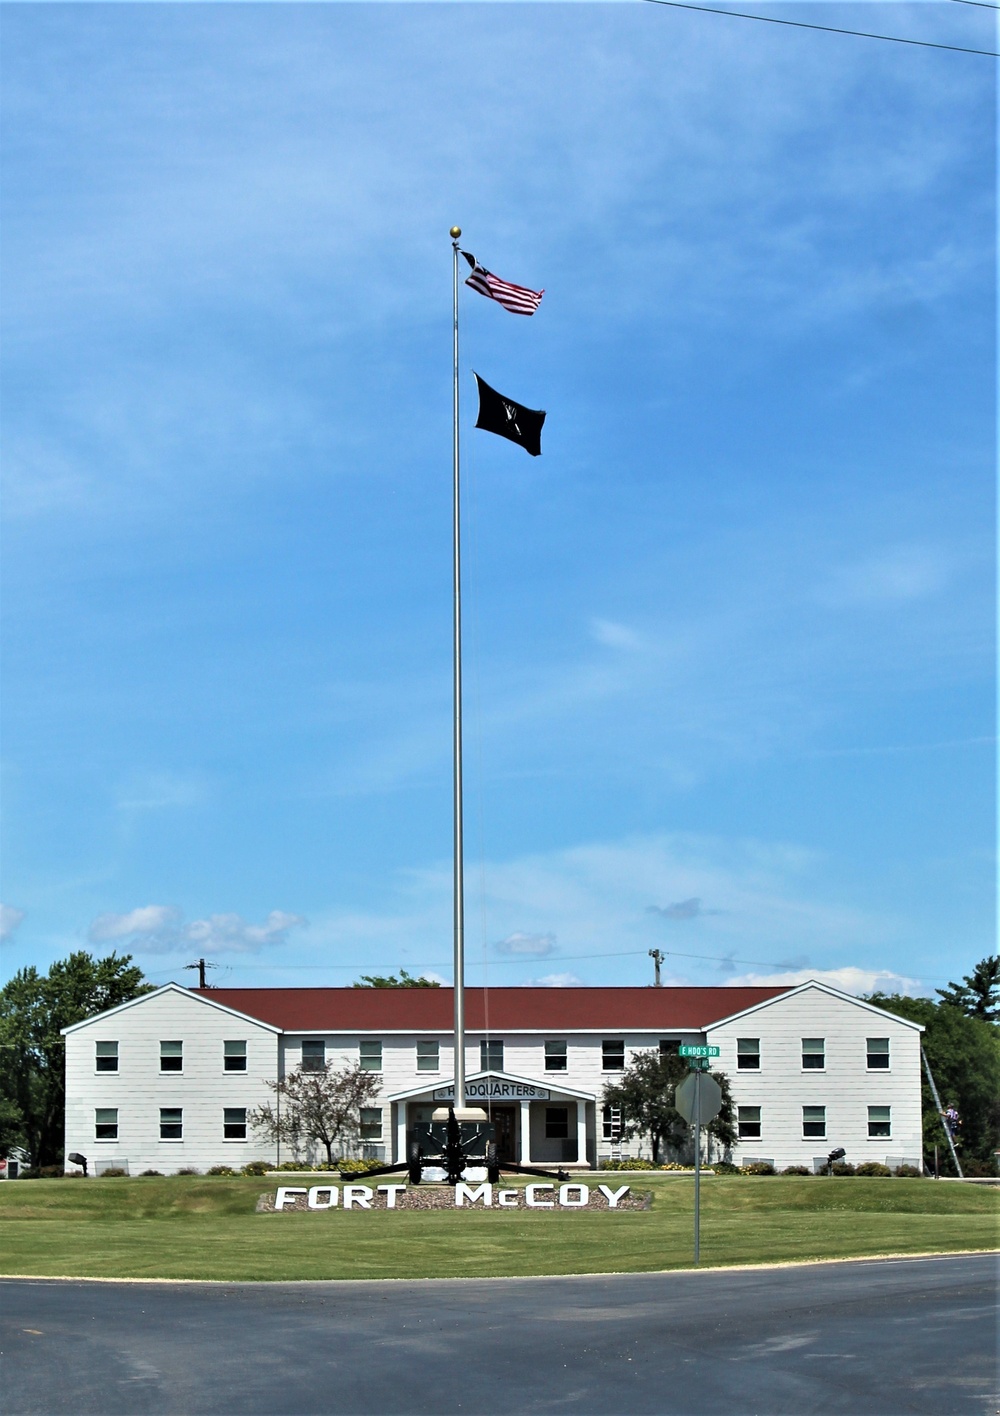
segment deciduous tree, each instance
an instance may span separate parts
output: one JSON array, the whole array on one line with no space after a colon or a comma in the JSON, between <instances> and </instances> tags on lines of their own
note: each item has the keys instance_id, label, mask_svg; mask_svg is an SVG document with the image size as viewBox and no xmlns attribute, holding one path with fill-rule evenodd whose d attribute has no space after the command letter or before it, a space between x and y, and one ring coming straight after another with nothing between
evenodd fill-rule
<instances>
[{"instance_id":1,"label":"deciduous tree","mask_svg":"<svg viewBox=\"0 0 1000 1416\"><path fill-rule=\"evenodd\" d=\"M398 976L394 975L381 976L377 975L369 975L363 976L351 986L354 988L440 988L439 982L422 977L413 977L405 969L401 969Z\"/></svg>"},{"instance_id":2,"label":"deciduous tree","mask_svg":"<svg viewBox=\"0 0 1000 1416\"><path fill-rule=\"evenodd\" d=\"M640 1051L633 1053L629 1067L624 1070L617 1082L605 1084L603 1095L603 1104L620 1109L624 1136L629 1137L645 1135L649 1137L654 1162L659 1162L661 1146L667 1145L681 1151L690 1138L691 1128L674 1106L675 1087L690 1072L686 1062L676 1054ZM728 1080L723 1072L712 1072L723 1090L723 1105L718 1117L705 1129L723 1147L731 1146L736 1138L732 1100Z\"/></svg>"},{"instance_id":3,"label":"deciduous tree","mask_svg":"<svg viewBox=\"0 0 1000 1416\"><path fill-rule=\"evenodd\" d=\"M340 1141L354 1139L360 1132L360 1109L375 1099L380 1091L380 1077L356 1065L336 1070L329 1063L315 1070L303 1070L300 1066L284 1078L266 1083L275 1094L275 1103L266 1103L250 1112L248 1119L253 1129L271 1141L285 1142L297 1155L304 1141L317 1141L325 1147L327 1163L332 1162L334 1146Z\"/></svg>"}]
</instances>

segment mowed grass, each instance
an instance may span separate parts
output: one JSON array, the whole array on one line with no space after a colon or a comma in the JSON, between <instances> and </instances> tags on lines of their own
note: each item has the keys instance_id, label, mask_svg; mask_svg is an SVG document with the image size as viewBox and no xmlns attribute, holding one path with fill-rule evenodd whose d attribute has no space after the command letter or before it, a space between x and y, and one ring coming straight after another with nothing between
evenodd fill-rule
<instances>
[{"instance_id":1,"label":"mowed grass","mask_svg":"<svg viewBox=\"0 0 1000 1416\"><path fill-rule=\"evenodd\" d=\"M6 1275L254 1280L462 1277L645 1271L691 1266L694 1188L690 1178L653 1176L627 1182L655 1196L650 1210L610 1212L367 1211L255 1214L257 1196L275 1188L274 1180L197 1177L28 1181L0 1185L1 1271ZM996 1247L1000 1189L923 1180L799 1177L706 1177L702 1186L702 1265L754 1263ZM586 1178L618 1185L626 1182L612 1175Z\"/></svg>"}]
</instances>

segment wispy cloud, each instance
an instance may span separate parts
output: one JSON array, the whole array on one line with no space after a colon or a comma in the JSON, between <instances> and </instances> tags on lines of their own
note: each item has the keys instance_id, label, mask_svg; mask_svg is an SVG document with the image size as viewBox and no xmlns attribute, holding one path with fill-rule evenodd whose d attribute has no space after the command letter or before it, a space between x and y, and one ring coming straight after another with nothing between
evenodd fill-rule
<instances>
[{"instance_id":1,"label":"wispy cloud","mask_svg":"<svg viewBox=\"0 0 1000 1416\"><path fill-rule=\"evenodd\" d=\"M718 910L704 908L700 897L692 897L666 906L648 905L647 912L655 914L672 921L685 921L702 916L720 914Z\"/></svg>"},{"instance_id":2,"label":"wispy cloud","mask_svg":"<svg viewBox=\"0 0 1000 1416\"><path fill-rule=\"evenodd\" d=\"M18 927L25 917L25 912L14 907L4 904L0 904L0 941L8 939Z\"/></svg>"},{"instance_id":3,"label":"wispy cloud","mask_svg":"<svg viewBox=\"0 0 1000 1416\"><path fill-rule=\"evenodd\" d=\"M591 633L596 642L607 647L627 651L637 651L643 648L643 639L636 631L626 625L602 618L596 618L591 621Z\"/></svg>"},{"instance_id":4,"label":"wispy cloud","mask_svg":"<svg viewBox=\"0 0 1000 1416\"><path fill-rule=\"evenodd\" d=\"M583 980L571 972L560 972L523 980L519 986L555 988L583 986Z\"/></svg>"},{"instance_id":5,"label":"wispy cloud","mask_svg":"<svg viewBox=\"0 0 1000 1416\"><path fill-rule=\"evenodd\" d=\"M494 944L496 951L501 954L540 957L551 954L555 950L556 939L554 934L530 934L515 932Z\"/></svg>"},{"instance_id":6,"label":"wispy cloud","mask_svg":"<svg viewBox=\"0 0 1000 1416\"><path fill-rule=\"evenodd\" d=\"M942 591L947 584L949 568L947 557L939 550L929 547L899 546L887 549L853 564L843 566L833 571L817 594L821 602L833 608L897 605L925 599Z\"/></svg>"},{"instance_id":7,"label":"wispy cloud","mask_svg":"<svg viewBox=\"0 0 1000 1416\"><path fill-rule=\"evenodd\" d=\"M727 982L735 986L793 986L813 980L826 983L845 992L857 995L878 991L914 996L930 995L931 990L923 985L921 981L889 970L846 965L835 969L801 969L763 973L749 973L729 978Z\"/></svg>"},{"instance_id":8,"label":"wispy cloud","mask_svg":"<svg viewBox=\"0 0 1000 1416\"><path fill-rule=\"evenodd\" d=\"M121 914L106 913L94 920L89 929L89 937L94 943L127 939L135 950L161 953L176 952L182 949L199 949L206 953L257 953L264 947L286 944L290 932L307 924L303 916L272 909L262 924L251 924L236 913L218 914L184 923L180 911L171 906L149 905Z\"/></svg>"}]
</instances>

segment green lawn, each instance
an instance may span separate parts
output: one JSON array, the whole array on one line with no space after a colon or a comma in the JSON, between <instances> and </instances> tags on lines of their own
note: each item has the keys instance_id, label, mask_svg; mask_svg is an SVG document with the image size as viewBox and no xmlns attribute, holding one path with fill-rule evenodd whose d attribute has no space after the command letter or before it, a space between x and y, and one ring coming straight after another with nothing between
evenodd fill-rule
<instances>
[{"instance_id":1,"label":"green lawn","mask_svg":"<svg viewBox=\"0 0 1000 1416\"><path fill-rule=\"evenodd\" d=\"M276 1187L272 1180L200 1177L26 1181L0 1185L0 1216L4 1220L0 1269L4 1274L243 1280L481 1276L642 1271L691 1265L693 1188L690 1178L651 1176L632 1181L635 1190L652 1190L655 1202L649 1211L501 1213L472 1210L255 1214L257 1196ZM702 1183L702 1264L734 1264L996 1247L1000 1189L921 1180L798 1177L709 1177Z\"/></svg>"}]
</instances>

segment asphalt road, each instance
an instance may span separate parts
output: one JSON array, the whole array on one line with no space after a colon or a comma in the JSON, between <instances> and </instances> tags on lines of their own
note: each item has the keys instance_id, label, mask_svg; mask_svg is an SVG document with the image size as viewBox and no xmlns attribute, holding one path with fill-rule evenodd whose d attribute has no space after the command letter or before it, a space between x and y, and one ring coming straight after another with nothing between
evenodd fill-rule
<instances>
[{"instance_id":1,"label":"asphalt road","mask_svg":"<svg viewBox=\"0 0 1000 1416\"><path fill-rule=\"evenodd\" d=\"M924 1260L873 1261L772 1270L651 1274L559 1279L275 1284L101 1284L82 1281L21 1280L0 1282L3 1364L0 1400L8 1416L72 1412L76 1416L201 1416L202 1412L254 1416L448 1416L454 1413L605 1413L624 1416L770 1416L844 1412L856 1416L894 1416L898 1413L975 1416L996 1411L996 1264L989 1255Z\"/></svg>"}]
</instances>

